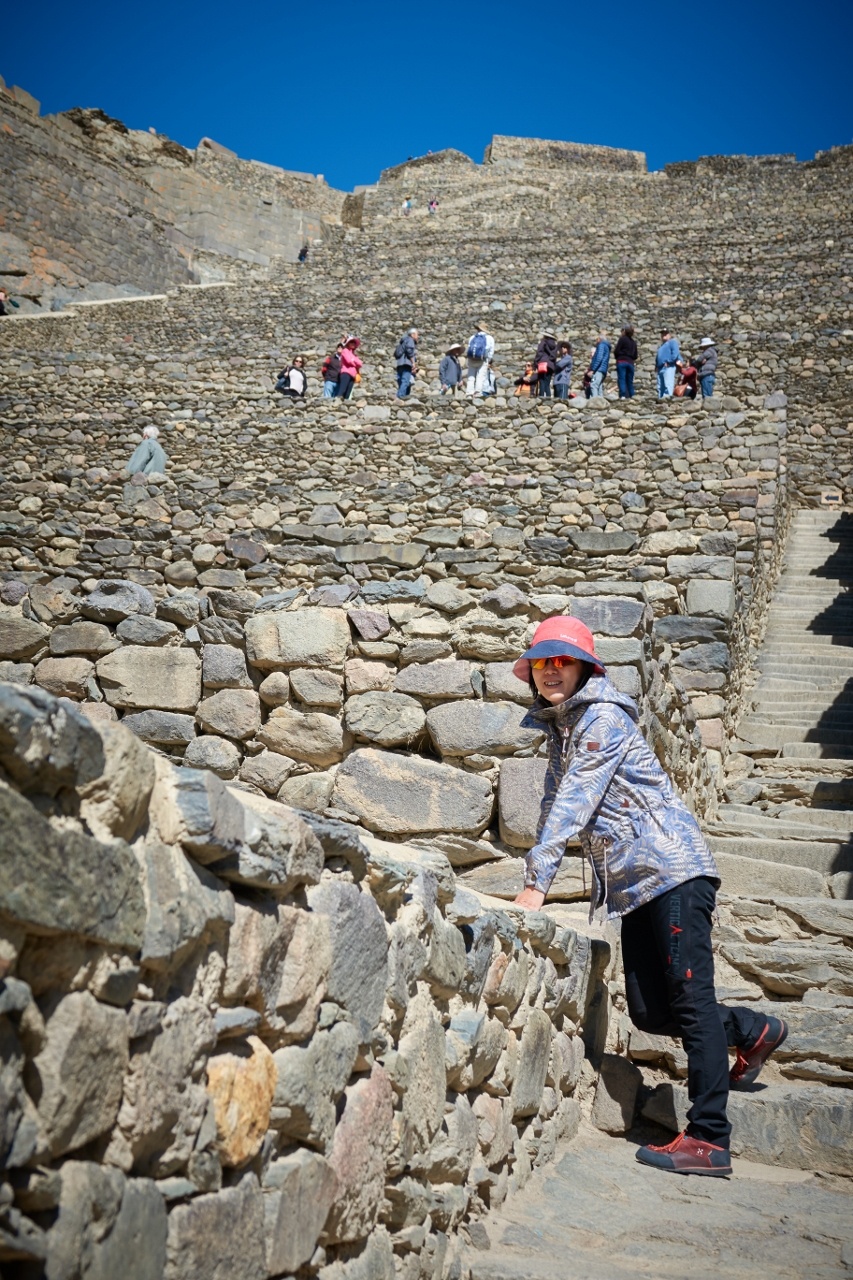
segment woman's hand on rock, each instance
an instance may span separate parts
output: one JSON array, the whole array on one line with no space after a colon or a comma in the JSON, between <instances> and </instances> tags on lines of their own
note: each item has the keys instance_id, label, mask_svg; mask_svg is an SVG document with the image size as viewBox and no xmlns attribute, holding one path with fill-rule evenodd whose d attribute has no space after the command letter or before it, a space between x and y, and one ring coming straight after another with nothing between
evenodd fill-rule
<instances>
[{"instance_id":1,"label":"woman's hand on rock","mask_svg":"<svg viewBox=\"0 0 853 1280\"><path fill-rule=\"evenodd\" d=\"M518 894L514 900L514 904L529 910L539 910L543 905L546 897L545 893L532 887L528 887Z\"/></svg>"}]
</instances>

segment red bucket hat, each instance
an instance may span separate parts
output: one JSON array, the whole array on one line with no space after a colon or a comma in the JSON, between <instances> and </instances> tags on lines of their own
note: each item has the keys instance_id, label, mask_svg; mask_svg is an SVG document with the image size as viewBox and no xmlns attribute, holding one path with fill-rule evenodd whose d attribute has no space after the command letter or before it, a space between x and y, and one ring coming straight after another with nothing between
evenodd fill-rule
<instances>
[{"instance_id":1,"label":"red bucket hat","mask_svg":"<svg viewBox=\"0 0 853 1280\"><path fill-rule=\"evenodd\" d=\"M513 674L524 683L529 683L532 659L554 657L563 655L572 656L592 664L596 675L604 674L605 668L594 652L594 638L588 628L576 618L558 614L544 621L536 628L531 646L513 665Z\"/></svg>"}]
</instances>

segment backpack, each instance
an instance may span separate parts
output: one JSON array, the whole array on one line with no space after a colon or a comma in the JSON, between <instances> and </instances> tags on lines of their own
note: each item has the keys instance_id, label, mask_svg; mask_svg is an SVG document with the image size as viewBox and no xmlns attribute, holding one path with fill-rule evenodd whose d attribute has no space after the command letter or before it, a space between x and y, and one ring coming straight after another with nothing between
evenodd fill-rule
<instances>
[{"instance_id":1,"label":"backpack","mask_svg":"<svg viewBox=\"0 0 853 1280\"><path fill-rule=\"evenodd\" d=\"M483 360L486 356L487 348L487 338L486 334L482 332L478 332L474 336L468 346L467 355L469 359Z\"/></svg>"},{"instance_id":2,"label":"backpack","mask_svg":"<svg viewBox=\"0 0 853 1280\"><path fill-rule=\"evenodd\" d=\"M399 341L394 352L394 358L398 363L402 360L406 358L406 353L405 342L406 334Z\"/></svg>"}]
</instances>

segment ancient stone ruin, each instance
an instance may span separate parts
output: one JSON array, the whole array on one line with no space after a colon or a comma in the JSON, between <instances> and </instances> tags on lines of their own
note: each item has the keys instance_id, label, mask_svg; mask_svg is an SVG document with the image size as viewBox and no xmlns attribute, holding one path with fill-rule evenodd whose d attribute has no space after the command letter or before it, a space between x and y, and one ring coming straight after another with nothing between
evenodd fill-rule
<instances>
[{"instance_id":1,"label":"ancient stone ruin","mask_svg":"<svg viewBox=\"0 0 853 1280\"><path fill-rule=\"evenodd\" d=\"M22 304L0 327L3 484L0 493L0 1139L0 1269L12 1280L263 1280L463 1280L491 1276L482 1217L511 1199L581 1124L625 1134L639 1116L676 1131L687 1104L681 1044L630 1028L614 927L588 922L581 860L568 855L543 913L514 908L545 770L539 737L520 725L529 696L510 669L540 619L565 611L589 624L615 683L638 700L647 737L708 833L722 875L717 984L728 1001L774 1002L792 1031L756 1090L731 1096L734 1155L834 1176L853 1174L853 825L851 372L851 147L800 164L791 157L713 157L650 174L640 153L496 136L480 165L456 151L417 158L351 195L201 143L194 153L88 110L42 119L26 93L0 91L9 178L2 191L0 280ZM546 327L576 345L575 391L595 331L632 323L641 342L634 399L516 400L510 385ZM714 399L657 402L651 364L660 323L670 323L688 352L711 333L722 361ZM498 395L482 400L438 396L437 360L480 321L495 335ZM345 330L361 336L365 375L351 402L320 399L319 363ZM409 400L392 400L395 342L417 323L421 371ZM165 475L129 477L122 468L148 425L156 425L170 462ZM272 391L277 371L298 351L308 358L309 395L287 404Z\"/></svg>"}]
</instances>

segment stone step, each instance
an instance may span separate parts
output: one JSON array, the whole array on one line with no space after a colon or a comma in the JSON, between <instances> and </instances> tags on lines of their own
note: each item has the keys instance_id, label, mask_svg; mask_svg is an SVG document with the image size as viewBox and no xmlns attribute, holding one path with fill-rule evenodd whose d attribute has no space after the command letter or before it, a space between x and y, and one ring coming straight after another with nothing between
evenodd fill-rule
<instances>
[{"instance_id":1,"label":"stone step","mask_svg":"<svg viewBox=\"0 0 853 1280\"><path fill-rule=\"evenodd\" d=\"M828 1174L853 1175L853 1090L816 1085L784 1083L764 1083L760 1079L751 1089L731 1092L728 1099L728 1115L732 1124L731 1147L733 1156L773 1163L789 1168L808 1169ZM686 1086L672 1082L664 1082L656 1087L643 1104L642 1115L678 1133L685 1127L689 1103Z\"/></svg>"},{"instance_id":2,"label":"stone step","mask_svg":"<svg viewBox=\"0 0 853 1280\"><path fill-rule=\"evenodd\" d=\"M814 869L742 856L728 851L715 850L714 855L721 881L721 891L733 897L754 897L774 899L779 896L821 898L830 898L830 887L826 876Z\"/></svg>"},{"instance_id":3,"label":"stone step","mask_svg":"<svg viewBox=\"0 0 853 1280\"><path fill-rule=\"evenodd\" d=\"M811 870L823 877L842 871L853 870L853 846L841 842L794 839L767 839L747 833L740 837L719 836L711 832L707 837L712 852L734 856L744 860L752 860Z\"/></svg>"},{"instance_id":4,"label":"stone step","mask_svg":"<svg viewBox=\"0 0 853 1280\"><path fill-rule=\"evenodd\" d=\"M749 718L750 722L783 726L788 725L806 730L815 730L814 741L820 741L823 731L836 730L848 731L853 725L853 712L849 709L837 709L833 703L819 707L794 710L780 702L766 702L762 700L756 704Z\"/></svg>"},{"instance_id":5,"label":"stone step","mask_svg":"<svg viewBox=\"0 0 853 1280\"><path fill-rule=\"evenodd\" d=\"M781 749L782 758L790 760L803 760L844 761L853 759L853 748L838 745L807 742L786 742Z\"/></svg>"},{"instance_id":6,"label":"stone step","mask_svg":"<svg viewBox=\"0 0 853 1280\"><path fill-rule=\"evenodd\" d=\"M779 724L755 721L748 718L740 723L737 731L740 738L755 745L778 750L795 743L812 743L823 748L836 747L853 748L853 731L833 728L815 729L789 724Z\"/></svg>"},{"instance_id":7,"label":"stone step","mask_svg":"<svg viewBox=\"0 0 853 1280\"><path fill-rule=\"evenodd\" d=\"M839 839L840 833L831 826L820 824L814 816L810 824L786 820L781 816L777 817L769 816L752 806L738 805L721 805L719 811L718 818L710 829L714 836L731 837L751 836L773 840L785 839L847 844Z\"/></svg>"},{"instance_id":8,"label":"stone step","mask_svg":"<svg viewBox=\"0 0 853 1280\"><path fill-rule=\"evenodd\" d=\"M843 837L853 837L853 809L790 805L781 807L778 816L790 825L801 825L807 829L815 824L817 830L830 830Z\"/></svg>"}]
</instances>

